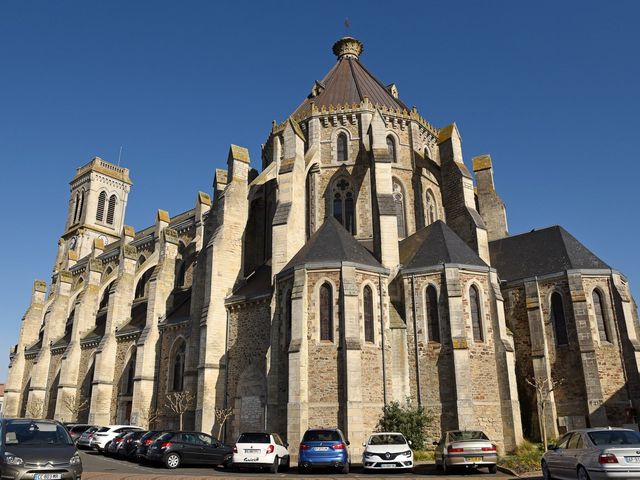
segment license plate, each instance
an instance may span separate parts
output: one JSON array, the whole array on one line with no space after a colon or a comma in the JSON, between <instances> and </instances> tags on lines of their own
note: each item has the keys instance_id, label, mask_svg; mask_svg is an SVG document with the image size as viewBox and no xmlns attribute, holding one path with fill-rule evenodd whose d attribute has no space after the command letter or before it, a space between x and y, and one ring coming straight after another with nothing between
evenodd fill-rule
<instances>
[{"instance_id":1,"label":"license plate","mask_svg":"<svg viewBox=\"0 0 640 480\"><path fill-rule=\"evenodd\" d=\"M383 468L394 468L395 466L395 464L386 464L382 463L384 464L380 464L380 467Z\"/></svg>"},{"instance_id":2,"label":"license plate","mask_svg":"<svg viewBox=\"0 0 640 480\"><path fill-rule=\"evenodd\" d=\"M317 451L329 451L329 447L315 447L314 450Z\"/></svg>"},{"instance_id":3,"label":"license plate","mask_svg":"<svg viewBox=\"0 0 640 480\"><path fill-rule=\"evenodd\" d=\"M625 456L625 461L628 463L640 463L640 457L636 456L631 457Z\"/></svg>"},{"instance_id":4,"label":"license plate","mask_svg":"<svg viewBox=\"0 0 640 480\"><path fill-rule=\"evenodd\" d=\"M251 453L251 454L255 453L259 453L261 451L258 449L245 449L244 452L247 453Z\"/></svg>"},{"instance_id":5,"label":"license plate","mask_svg":"<svg viewBox=\"0 0 640 480\"><path fill-rule=\"evenodd\" d=\"M474 463L477 462L481 462L483 459L483 457L467 457L465 458L466 462Z\"/></svg>"},{"instance_id":6,"label":"license plate","mask_svg":"<svg viewBox=\"0 0 640 480\"><path fill-rule=\"evenodd\" d=\"M58 480L62 478L62 474L60 473L47 473L43 474L35 474L34 476L34 480Z\"/></svg>"}]
</instances>

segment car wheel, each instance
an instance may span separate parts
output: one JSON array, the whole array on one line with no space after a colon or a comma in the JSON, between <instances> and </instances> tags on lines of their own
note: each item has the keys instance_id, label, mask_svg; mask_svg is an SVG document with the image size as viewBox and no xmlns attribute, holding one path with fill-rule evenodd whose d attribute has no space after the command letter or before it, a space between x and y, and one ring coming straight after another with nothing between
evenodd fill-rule
<instances>
[{"instance_id":1,"label":"car wheel","mask_svg":"<svg viewBox=\"0 0 640 480\"><path fill-rule=\"evenodd\" d=\"M286 457L286 461L282 467L282 471L288 471L290 468L290 456L287 455Z\"/></svg>"},{"instance_id":2,"label":"car wheel","mask_svg":"<svg viewBox=\"0 0 640 480\"><path fill-rule=\"evenodd\" d=\"M107 456L109 455L108 450L111 443L112 442L107 442L102 450L103 453ZM100 452L100 449L99 450Z\"/></svg>"},{"instance_id":3,"label":"car wheel","mask_svg":"<svg viewBox=\"0 0 640 480\"><path fill-rule=\"evenodd\" d=\"M178 467L180 464L180 456L176 453L170 453L165 459L165 463L166 467L170 469L174 469Z\"/></svg>"},{"instance_id":4,"label":"car wheel","mask_svg":"<svg viewBox=\"0 0 640 480\"><path fill-rule=\"evenodd\" d=\"M541 467L543 475L543 479L546 480L552 480L553 478L550 471L548 466L546 462L543 461L541 465Z\"/></svg>"},{"instance_id":5,"label":"car wheel","mask_svg":"<svg viewBox=\"0 0 640 480\"><path fill-rule=\"evenodd\" d=\"M497 472L497 465L492 465L488 467L488 470L490 474L496 474Z\"/></svg>"},{"instance_id":6,"label":"car wheel","mask_svg":"<svg viewBox=\"0 0 640 480\"><path fill-rule=\"evenodd\" d=\"M578 480L590 480L588 473L584 467L580 466L578 469Z\"/></svg>"},{"instance_id":7,"label":"car wheel","mask_svg":"<svg viewBox=\"0 0 640 480\"><path fill-rule=\"evenodd\" d=\"M269 469L269 473L277 473L279 464L279 460L277 456L276 456L273 463L270 467Z\"/></svg>"},{"instance_id":8,"label":"car wheel","mask_svg":"<svg viewBox=\"0 0 640 480\"><path fill-rule=\"evenodd\" d=\"M342 468L341 473L346 474L348 474L350 469L350 464L347 462Z\"/></svg>"}]
</instances>

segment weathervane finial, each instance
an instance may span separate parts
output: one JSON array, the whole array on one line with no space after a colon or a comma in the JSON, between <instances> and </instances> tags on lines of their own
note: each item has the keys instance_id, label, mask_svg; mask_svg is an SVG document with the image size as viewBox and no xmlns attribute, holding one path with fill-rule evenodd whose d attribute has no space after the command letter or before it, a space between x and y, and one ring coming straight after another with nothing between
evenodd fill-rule
<instances>
[{"instance_id":1,"label":"weathervane finial","mask_svg":"<svg viewBox=\"0 0 640 480\"><path fill-rule=\"evenodd\" d=\"M345 18L344 23L345 31L345 35L348 35L350 26L350 22L348 18Z\"/></svg>"}]
</instances>

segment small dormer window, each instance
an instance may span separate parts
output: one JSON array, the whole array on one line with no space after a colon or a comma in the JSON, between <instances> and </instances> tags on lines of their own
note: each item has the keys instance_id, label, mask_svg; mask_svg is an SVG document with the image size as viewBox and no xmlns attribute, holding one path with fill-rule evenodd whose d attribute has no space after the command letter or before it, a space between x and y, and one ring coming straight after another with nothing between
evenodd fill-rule
<instances>
[{"instance_id":1,"label":"small dormer window","mask_svg":"<svg viewBox=\"0 0 640 480\"><path fill-rule=\"evenodd\" d=\"M348 160L348 141L346 133L340 133L337 138L337 159L340 163Z\"/></svg>"}]
</instances>

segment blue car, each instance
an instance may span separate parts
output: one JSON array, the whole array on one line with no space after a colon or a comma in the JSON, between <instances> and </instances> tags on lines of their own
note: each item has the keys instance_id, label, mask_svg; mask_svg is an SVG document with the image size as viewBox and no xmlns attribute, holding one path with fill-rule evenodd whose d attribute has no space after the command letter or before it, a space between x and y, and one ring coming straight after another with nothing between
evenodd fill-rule
<instances>
[{"instance_id":1,"label":"blue car","mask_svg":"<svg viewBox=\"0 0 640 480\"><path fill-rule=\"evenodd\" d=\"M343 433L338 429L308 429L304 435L299 450L298 468L300 473L304 473L310 469L316 467L330 467L340 469L342 473L349 473L350 463L350 456L348 450L349 442L345 440Z\"/></svg>"}]
</instances>

